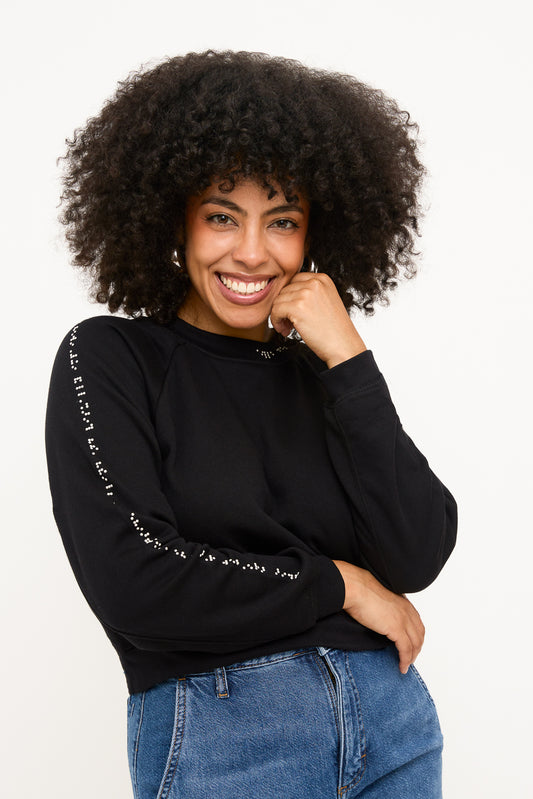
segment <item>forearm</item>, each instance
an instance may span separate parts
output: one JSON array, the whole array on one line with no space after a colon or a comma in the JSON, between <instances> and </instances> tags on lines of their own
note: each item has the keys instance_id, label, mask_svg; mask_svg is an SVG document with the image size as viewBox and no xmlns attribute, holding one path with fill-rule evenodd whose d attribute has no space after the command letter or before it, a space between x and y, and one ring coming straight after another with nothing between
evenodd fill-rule
<instances>
[{"instance_id":1,"label":"forearm","mask_svg":"<svg viewBox=\"0 0 533 799\"><path fill-rule=\"evenodd\" d=\"M454 546L457 527L457 508L454 498L430 468L427 460L403 429L382 374L377 367L371 351L367 350L334 368L320 372L320 378L329 395L324 407L328 448L335 469L349 499L354 519L354 529L364 565L372 571L384 585L399 593L421 591L438 575Z\"/></svg>"}]
</instances>

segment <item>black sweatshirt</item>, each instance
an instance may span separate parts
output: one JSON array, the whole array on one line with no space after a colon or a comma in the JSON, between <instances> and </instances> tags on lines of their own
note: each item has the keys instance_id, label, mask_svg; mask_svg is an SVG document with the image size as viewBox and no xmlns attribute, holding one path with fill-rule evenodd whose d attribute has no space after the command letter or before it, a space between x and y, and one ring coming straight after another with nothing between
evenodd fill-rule
<instances>
[{"instance_id":1,"label":"black sweatshirt","mask_svg":"<svg viewBox=\"0 0 533 799\"><path fill-rule=\"evenodd\" d=\"M398 593L420 591L435 579L454 547L457 524L457 504L402 427L384 379L369 349L330 369L303 343L280 337L265 343L202 331L178 318L165 326L143 317L96 316L77 323L61 342L53 365L46 414L46 449L54 515L78 583L118 653L131 694L168 679L272 653L313 645L357 650L383 648L387 639L361 626L344 611L344 580L331 559L347 560L370 570L384 585Z\"/></svg>"}]
</instances>

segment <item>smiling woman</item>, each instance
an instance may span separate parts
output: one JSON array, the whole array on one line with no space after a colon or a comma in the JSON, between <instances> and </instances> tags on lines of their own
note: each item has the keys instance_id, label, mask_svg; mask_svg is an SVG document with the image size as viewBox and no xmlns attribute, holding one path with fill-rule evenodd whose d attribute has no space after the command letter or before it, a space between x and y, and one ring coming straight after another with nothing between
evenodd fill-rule
<instances>
[{"instance_id":1,"label":"smiling woman","mask_svg":"<svg viewBox=\"0 0 533 799\"><path fill-rule=\"evenodd\" d=\"M271 337L267 322L274 299L304 265L309 212L309 203L304 197L290 204L280 204L281 186L270 190L255 181L245 179L224 195L219 191L216 182L199 195L190 199L186 207L185 238L179 243L185 248L184 253L191 286L184 302L177 313L179 317L202 329L227 335L236 335L265 342Z\"/></svg>"},{"instance_id":2,"label":"smiling woman","mask_svg":"<svg viewBox=\"0 0 533 799\"><path fill-rule=\"evenodd\" d=\"M397 275L414 276L413 240L418 231L418 189L422 173L412 123L390 98L349 76L311 70L296 62L254 53L208 52L172 58L121 83L115 96L67 145L62 217L77 266L92 271L95 300L107 304L111 314L83 319L63 337L53 365L46 416L46 451L55 518L80 588L118 653L128 683L128 756L135 799L281 799L342 797L432 799L440 797L442 737L433 701L413 664L423 644L425 626L404 593L422 590L436 578L456 544L457 503L402 427L383 375L349 315L353 307L367 313L395 287Z\"/></svg>"}]
</instances>

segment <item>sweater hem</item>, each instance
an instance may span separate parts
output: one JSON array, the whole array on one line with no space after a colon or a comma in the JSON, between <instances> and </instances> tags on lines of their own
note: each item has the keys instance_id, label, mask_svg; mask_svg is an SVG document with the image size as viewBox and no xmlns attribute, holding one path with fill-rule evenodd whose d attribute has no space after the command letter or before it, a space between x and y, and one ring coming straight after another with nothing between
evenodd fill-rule
<instances>
[{"instance_id":1,"label":"sweater hem","mask_svg":"<svg viewBox=\"0 0 533 799\"><path fill-rule=\"evenodd\" d=\"M206 673L222 666L227 667L246 660L296 649L314 646L319 646L358 651L382 649L391 644L388 639L361 626L345 613L342 612L329 617L333 624L317 624L313 630L244 649L223 654L210 652L173 651L150 653L133 648L119 654L126 680L128 693L133 694L145 691L167 680L182 678L192 674Z\"/></svg>"}]
</instances>

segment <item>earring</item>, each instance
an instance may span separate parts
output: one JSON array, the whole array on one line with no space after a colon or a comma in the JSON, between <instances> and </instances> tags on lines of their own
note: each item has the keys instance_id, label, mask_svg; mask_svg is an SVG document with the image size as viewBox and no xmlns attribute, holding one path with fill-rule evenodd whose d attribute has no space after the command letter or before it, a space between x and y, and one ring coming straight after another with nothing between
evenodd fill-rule
<instances>
[{"instance_id":1,"label":"earring","mask_svg":"<svg viewBox=\"0 0 533 799\"><path fill-rule=\"evenodd\" d=\"M185 270L180 262L179 263L177 250L174 250L172 254L171 262L177 267L178 271L182 272Z\"/></svg>"}]
</instances>

